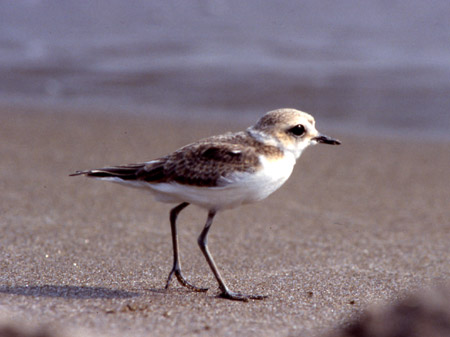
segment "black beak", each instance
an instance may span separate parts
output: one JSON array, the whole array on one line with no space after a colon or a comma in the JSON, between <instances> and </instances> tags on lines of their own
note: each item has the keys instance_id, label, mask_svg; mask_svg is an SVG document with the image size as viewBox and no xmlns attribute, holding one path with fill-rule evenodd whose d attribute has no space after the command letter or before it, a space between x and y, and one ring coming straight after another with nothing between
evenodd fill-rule
<instances>
[{"instance_id":1,"label":"black beak","mask_svg":"<svg viewBox=\"0 0 450 337\"><path fill-rule=\"evenodd\" d=\"M333 145L340 145L341 143L339 140L335 139L332 138L325 135L320 135L313 138L311 139L316 141L319 143L321 143Z\"/></svg>"}]
</instances>

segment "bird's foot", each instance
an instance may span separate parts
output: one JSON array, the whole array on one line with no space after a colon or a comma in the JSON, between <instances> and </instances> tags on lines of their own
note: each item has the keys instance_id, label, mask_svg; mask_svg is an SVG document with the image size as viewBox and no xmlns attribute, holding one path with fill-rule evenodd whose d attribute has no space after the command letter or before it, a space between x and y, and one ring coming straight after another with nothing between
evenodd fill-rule
<instances>
[{"instance_id":1,"label":"bird's foot","mask_svg":"<svg viewBox=\"0 0 450 337\"><path fill-rule=\"evenodd\" d=\"M181 285L191 290L198 292L205 292L209 289L207 288L198 287L194 285L187 281L181 273L181 270L177 268L173 268L170 273L167 280L166 284L165 289L169 288L172 277L174 274Z\"/></svg>"},{"instance_id":2,"label":"bird's foot","mask_svg":"<svg viewBox=\"0 0 450 337\"><path fill-rule=\"evenodd\" d=\"M229 289L222 291L223 292L218 295L218 297L232 300L248 302L250 299L255 300L260 300L264 299L268 297L268 295L249 295L230 291Z\"/></svg>"}]
</instances>

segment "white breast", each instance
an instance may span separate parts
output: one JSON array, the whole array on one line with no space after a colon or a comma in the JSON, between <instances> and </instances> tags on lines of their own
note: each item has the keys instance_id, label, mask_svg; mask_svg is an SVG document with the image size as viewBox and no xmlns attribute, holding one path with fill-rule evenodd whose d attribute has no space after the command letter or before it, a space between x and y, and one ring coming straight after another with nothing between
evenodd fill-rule
<instances>
[{"instance_id":1,"label":"white breast","mask_svg":"<svg viewBox=\"0 0 450 337\"><path fill-rule=\"evenodd\" d=\"M249 179L251 186L246 186L253 191L255 197L252 201L262 200L282 186L290 176L296 161L294 156L290 153L287 153L282 158L271 160L263 156L260 156L260 162L263 167Z\"/></svg>"}]
</instances>

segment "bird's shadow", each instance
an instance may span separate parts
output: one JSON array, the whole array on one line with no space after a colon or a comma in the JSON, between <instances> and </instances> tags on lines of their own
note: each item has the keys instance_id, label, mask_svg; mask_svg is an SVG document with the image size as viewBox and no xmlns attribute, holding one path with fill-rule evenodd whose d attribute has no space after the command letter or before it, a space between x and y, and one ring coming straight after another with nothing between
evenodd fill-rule
<instances>
[{"instance_id":1,"label":"bird's shadow","mask_svg":"<svg viewBox=\"0 0 450 337\"><path fill-rule=\"evenodd\" d=\"M74 299L106 299L129 298L140 296L140 293L121 290L117 290L100 287L78 286L62 285L16 286L4 286L0 286L0 293L36 297L48 297Z\"/></svg>"}]
</instances>

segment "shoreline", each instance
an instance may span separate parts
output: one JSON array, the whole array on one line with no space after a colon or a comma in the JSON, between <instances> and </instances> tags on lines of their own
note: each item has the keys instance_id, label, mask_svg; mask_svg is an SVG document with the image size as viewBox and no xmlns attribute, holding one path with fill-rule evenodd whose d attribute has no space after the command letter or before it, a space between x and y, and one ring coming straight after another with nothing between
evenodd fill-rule
<instances>
[{"instance_id":1,"label":"shoreline","mask_svg":"<svg viewBox=\"0 0 450 337\"><path fill-rule=\"evenodd\" d=\"M209 121L226 125L240 127L252 125L261 115L270 110L265 111L247 110L239 114L235 112L228 113L224 108L219 110L215 109L207 110L206 107L198 108L191 107L188 111L183 111L180 106L161 105L136 104L120 102L111 103L112 108L105 105L103 100L87 101L83 102L78 100L70 101L63 100L59 101L52 99L28 99L19 96L0 100L0 111L10 110L23 111L36 111L41 112L52 111L56 113L72 114L76 115L105 117L107 116L164 120L175 122L180 119L190 122L205 123ZM445 142L450 143L450 134L445 130L430 129L417 126L390 128L385 125L376 124L371 125L356 121L331 119L326 117L320 118L323 128L336 133L358 137L366 137L374 139L390 139L394 141L403 140L417 142L436 143ZM318 112L303 110L314 115ZM301 111L303 107L293 107Z\"/></svg>"}]
</instances>

